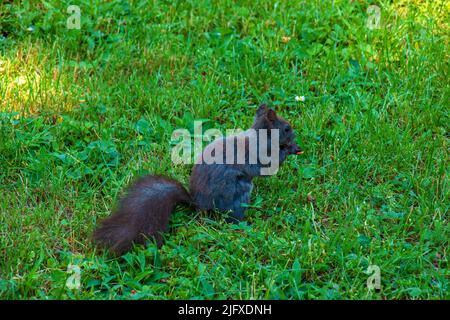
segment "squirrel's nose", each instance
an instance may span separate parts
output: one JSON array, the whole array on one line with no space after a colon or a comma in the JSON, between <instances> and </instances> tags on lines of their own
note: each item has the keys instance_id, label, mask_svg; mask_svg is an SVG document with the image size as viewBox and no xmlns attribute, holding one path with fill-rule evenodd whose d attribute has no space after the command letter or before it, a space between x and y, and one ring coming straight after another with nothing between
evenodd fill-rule
<instances>
[{"instance_id":1,"label":"squirrel's nose","mask_svg":"<svg viewBox=\"0 0 450 320\"><path fill-rule=\"evenodd\" d=\"M304 151L299 147L297 147L296 150L295 154L300 155L304 153Z\"/></svg>"},{"instance_id":2,"label":"squirrel's nose","mask_svg":"<svg viewBox=\"0 0 450 320\"><path fill-rule=\"evenodd\" d=\"M291 153L294 154L300 155L303 154L304 151L297 145L295 144L292 145L292 149Z\"/></svg>"}]
</instances>

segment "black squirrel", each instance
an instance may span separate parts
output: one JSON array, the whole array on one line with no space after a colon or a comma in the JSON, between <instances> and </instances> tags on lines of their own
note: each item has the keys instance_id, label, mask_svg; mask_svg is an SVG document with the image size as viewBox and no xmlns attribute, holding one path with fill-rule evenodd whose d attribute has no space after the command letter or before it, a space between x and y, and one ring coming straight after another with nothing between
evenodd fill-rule
<instances>
[{"instance_id":1,"label":"black squirrel","mask_svg":"<svg viewBox=\"0 0 450 320\"><path fill-rule=\"evenodd\" d=\"M224 138L220 138L210 143L204 150L194 166L190 179L190 193L179 182L162 176L148 175L140 178L130 185L125 195L121 198L115 211L112 215L102 221L94 233L94 241L101 246L107 248L115 254L121 254L131 249L133 243L145 243L146 239L154 239L159 247L163 242L162 233L167 229L170 215L178 204L190 205L199 211L216 210L229 214L226 221L233 222L239 222L244 218L245 204L249 204L252 187L252 178L263 175L261 170L270 167L273 163L275 152L278 151L278 161L277 165L282 163L288 155L304 153L294 141L295 136L291 125L263 103L257 110L254 122L251 128L236 135ZM261 157L262 150L267 153L269 162ZM268 137L264 142L261 133L265 133ZM208 163L208 158L214 158L214 163ZM232 153L232 162L227 158ZM273 147L274 138L278 143ZM232 149L226 149L227 145L231 145ZM242 156L238 162L240 151ZM274 131L270 129L279 129Z\"/></svg>"}]
</instances>

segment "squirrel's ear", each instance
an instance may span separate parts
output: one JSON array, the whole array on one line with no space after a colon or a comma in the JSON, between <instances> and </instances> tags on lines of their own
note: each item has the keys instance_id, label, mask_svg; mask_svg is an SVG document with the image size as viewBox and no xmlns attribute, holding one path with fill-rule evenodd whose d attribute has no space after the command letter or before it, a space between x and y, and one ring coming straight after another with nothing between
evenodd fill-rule
<instances>
[{"instance_id":1,"label":"squirrel's ear","mask_svg":"<svg viewBox=\"0 0 450 320\"><path fill-rule=\"evenodd\" d=\"M257 110L255 119L253 127L256 128L271 128L273 124L274 121L276 120L277 116L274 110L269 108L266 104L261 104Z\"/></svg>"},{"instance_id":2,"label":"squirrel's ear","mask_svg":"<svg viewBox=\"0 0 450 320\"><path fill-rule=\"evenodd\" d=\"M267 118L268 120L273 122L274 121L275 121L277 117L275 111L273 109L269 109L267 112Z\"/></svg>"},{"instance_id":3,"label":"squirrel's ear","mask_svg":"<svg viewBox=\"0 0 450 320\"><path fill-rule=\"evenodd\" d=\"M256 112L256 115L257 117L261 117L266 115L268 111L268 106L264 103L262 104L261 104L258 108Z\"/></svg>"}]
</instances>

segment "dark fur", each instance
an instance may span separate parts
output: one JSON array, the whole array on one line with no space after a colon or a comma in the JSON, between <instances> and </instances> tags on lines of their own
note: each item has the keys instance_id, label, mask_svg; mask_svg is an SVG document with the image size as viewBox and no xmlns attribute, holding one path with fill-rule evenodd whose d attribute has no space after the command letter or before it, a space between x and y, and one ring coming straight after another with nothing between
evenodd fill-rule
<instances>
[{"instance_id":1,"label":"dark fur","mask_svg":"<svg viewBox=\"0 0 450 320\"><path fill-rule=\"evenodd\" d=\"M167 230L170 214L178 203L190 203L191 199L187 191L179 182L160 176L144 176L134 182L128 190L126 195L122 197L115 212L109 217L103 220L94 233L94 240L100 245L109 248L113 253L120 254L127 251L131 248L133 243L144 243L147 238L154 238L159 247L162 243L162 232Z\"/></svg>"},{"instance_id":2,"label":"dark fur","mask_svg":"<svg viewBox=\"0 0 450 320\"><path fill-rule=\"evenodd\" d=\"M103 220L94 234L94 240L99 244L110 249L113 253L120 254L129 250L133 243L144 243L147 238L154 238L159 247L162 243L162 234L167 228L170 214L178 203L190 203L198 210L209 210L216 209L229 215L229 221L235 222L244 219L245 207L241 204L249 204L252 187L252 179L260 174L261 164L212 164L195 164L190 180L190 194L179 182L159 176L146 176L139 179L129 187L127 194L119 201L118 208L110 217ZM297 153L301 150L295 143L293 130L287 121L277 116L274 110L270 109L264 104L258 108L252 128L256 130L261 129L280 129L280 162L283 162L288 155ZM248 156L248 139L245 138L245 147L246 160ZM215 143L226 144L226 139Z\"/></svg>"}]
</instances>

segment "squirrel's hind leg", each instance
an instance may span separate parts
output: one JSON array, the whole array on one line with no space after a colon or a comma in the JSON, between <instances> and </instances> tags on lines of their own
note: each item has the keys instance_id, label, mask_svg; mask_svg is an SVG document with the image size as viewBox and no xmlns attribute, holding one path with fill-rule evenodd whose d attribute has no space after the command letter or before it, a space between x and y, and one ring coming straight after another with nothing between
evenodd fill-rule
<instances>
[{"instance_id":1,"label":"squirrel's hind leg","mask_svg":"<svg viewBox=\"0 0 450 320\"><path fill-rule=\"evenodd\" d=\"M229 215L225 221L233 223L238 223L245 218L245 213L247 206L250 202L250 196L252 189L252 185L251 180L244 179L240 179L236 186L235 192L234 193Z\"/></svg>"}]
</instances>

